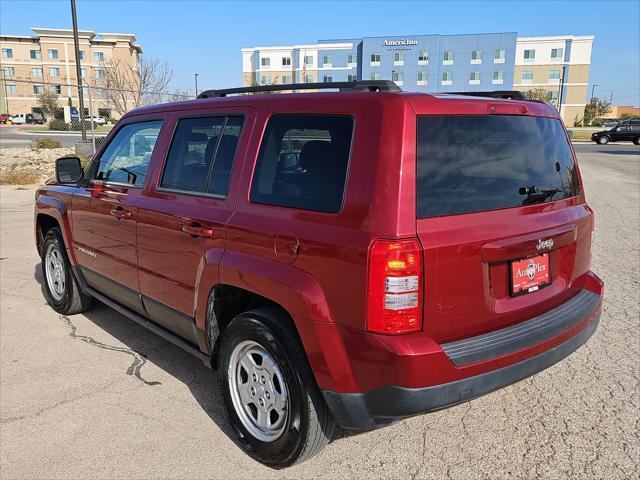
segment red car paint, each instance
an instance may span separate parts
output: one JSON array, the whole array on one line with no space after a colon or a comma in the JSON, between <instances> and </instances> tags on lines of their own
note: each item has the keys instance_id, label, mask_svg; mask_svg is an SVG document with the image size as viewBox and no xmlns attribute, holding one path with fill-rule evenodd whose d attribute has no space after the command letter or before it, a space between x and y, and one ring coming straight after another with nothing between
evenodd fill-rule
<instances>
[{"instance_id":1,"label":"red car paint","mask_svg":"<svg viewBox=\"0 0 640 480\"><path fill-rule=\"evenodd\" d=\"M593 216L582 191L574 197L532 205L457 215L416 219L416 115L518 115L559 119L556 109L541 103L420 94L344 93L293 94L207 99L142 108L125 115L107 137L96 159L124 125L145 120L164 120L143 187L135 188L93 182L81 187L51 183L38 190L36 197L36 238L39 243L42 216L49 216L61 226L72 265L88 268L194 320L200 334L206 330L206 308L210 292L217 284L232 285L260 295L283 307L293 319L320 389L341 393L368 392L387 385L416 388L442 384L492 371L548 351L580 332L599 312L599 308L572 328L527 348L466 366L456 366L442 349L442 344L511 326L560 306L583 289L602 296L602 282L590 271ZM251 203L249 194L254 168L267 121L272 115L287 113L342 114L356 119L343 207L335 214ZM225 199L185 195L158 190L163 166L178 119L215 113L243 115L245 120L232 169L229 193ZM422 248L421 313L419 331L395 335L367 332L368 255L372 243L378 240L412 240ZM541 238L553 238L550 254L550 285L535 292L513 297L510 291L510 262L540 253L535 247ZM210 238L192 239L183 226L210 230ZM142 314L146 309L134 300L127 307ZM209 354L211 346L199 341L198 349Z\"/></svg>"}]
</instances>

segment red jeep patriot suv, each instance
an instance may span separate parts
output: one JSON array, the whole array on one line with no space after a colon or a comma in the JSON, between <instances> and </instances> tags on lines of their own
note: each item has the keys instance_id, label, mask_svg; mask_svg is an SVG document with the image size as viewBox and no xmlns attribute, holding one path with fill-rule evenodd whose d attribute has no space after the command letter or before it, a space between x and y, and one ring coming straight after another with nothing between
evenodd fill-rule
<instances>
[{"instance_id":1,"label":"red jeep patriot suv","mask_svg":"<svg viewBox=\"0 0 640 480\"><path fill-rule=\"evenodd\" d=\"M56 179L37 191L34 228L45 279L47 300L56 312L73 315L88 308L93 297L221 370L221 386L229 415L246 451L260 462L281 467L309 458L329 442L336 425L351 429L370 429L415 415L455 405L526 378L563 359L585 343L598 326L604 284L590 269L593 213L587 204L575 156L556 109L546 104L519 100L516 92L487 92L473 95L403 93L390 81L330 84L341 91L230 96L260 90L326 88L324 83L206 91L197 100L135 109L122 117L84 172L77 158L58 159Z\"/></svg>"}]
</instances>

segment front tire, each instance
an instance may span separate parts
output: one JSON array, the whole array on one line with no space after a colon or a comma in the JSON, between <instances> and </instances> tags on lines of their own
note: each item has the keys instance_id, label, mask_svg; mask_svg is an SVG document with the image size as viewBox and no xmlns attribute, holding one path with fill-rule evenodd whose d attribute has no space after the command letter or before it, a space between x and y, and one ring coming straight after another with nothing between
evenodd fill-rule
<instances>
[{"instance_id":1,"label":"front tire","mask_svg":"<svg viewBox=\"0 0 640 480\"><path fill-rule=\"evenodd\" d=\"M599 137L597 141L599 145L604 145L608 144L610 140L608 136L604 135L604 136Z\"/></svg>"},{"instance_id":2,"label":"front tire","mask_svg":"<svg viewBox=\"0 0 640 480\"><path fill-rule=\"evenodd\" d=\"M636 145L640 145L640 137L636 137L633 141L634 144Z\"/></svg>"},{"instance_id":3,"label":"front tire","mask_svg":"<svg viewBox=\"0 0 640 480\"><path fill-rule=\"evenodd\" d=\"M251 311L238 316L228 325L222 336L219 355L223 396L233 426L240 437L241 445L247 453L260 462L275 468L280 468L304 461L319 452L332 438L335 428L335 423L316 384L303 349L287 318L275 309L266 308Z\"/></svg>"},{"instance_id":4,"label":"front tire","mask_svg":"<svg viewBox=\"0 0 640 480\"><path fill-rule=\"evenodd\" d=\"M48 230L44 238L41 250L41 264L45 287L45 297L50 306L58 313L69 315L83 312L91 306L92 298L81 291L72 270L67 254L63 238L59 228L55 227Z\"/></svg>"}]
</instances>

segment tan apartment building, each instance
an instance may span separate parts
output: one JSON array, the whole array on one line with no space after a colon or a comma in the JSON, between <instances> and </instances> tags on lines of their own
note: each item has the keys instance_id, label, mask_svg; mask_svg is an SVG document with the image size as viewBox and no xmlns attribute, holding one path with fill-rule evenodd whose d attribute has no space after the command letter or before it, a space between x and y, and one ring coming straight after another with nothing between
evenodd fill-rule
<instances>
[{"instance_id":1,"label":"tan apartment building","mask_svg":"<svg viewBox=\"0 0 640 480\"><path fill-rule=\"evenodd\" d=\"M560 113L567 126L573 126L574 121L582 119L587 101L590 65L591 61L592 45L595 38L593 35L580 36L568 35L559 36L531 37L517 37L513 89L525 92L531 89L542 88L548 91L550 102L557 107L561 102Z\"/></svg>"},{"instance_id":2,"label":"tan apartment building","mask_svg":"<svg viewBox=\"0 0 640 480\"><path fill-rule=\"evenodd\" d=\"M32 28L35 36L0 35L1 54L0 59L0 111L12 114L38 112L38 95L47 88L59 94L59 104L61 108L71 105L75 106L79 105L77 88L64 85L77 83L76 62L73 35L73 31L68 29ZM87 30L79 30L80 67L83 84L94 86L106 75L106 70L112 62L137 68L139 57L142 52L134 34L98 33ZM104 117L117 117L117 112L111 111L108 105L92 90L92 114ZM86 112L88 112L88 97L85 89L84 99ZM25 83L18 80L26 80L35 83Z\"/></svg>"}]
</instances>

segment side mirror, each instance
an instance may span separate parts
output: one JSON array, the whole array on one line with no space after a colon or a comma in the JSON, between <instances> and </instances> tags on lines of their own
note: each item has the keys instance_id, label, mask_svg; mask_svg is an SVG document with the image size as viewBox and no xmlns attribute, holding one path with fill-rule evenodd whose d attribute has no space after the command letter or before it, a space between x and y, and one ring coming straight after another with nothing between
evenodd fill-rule
<instances>
[{"instance_id":1,"label":"side mirror","mask_svg":"<svg viewBox=\"0 0 640 480\"><path fill-rule=\"evenodd\" d=\"M84 173L79 157L63 157L56 160L56 178L59 183L77 183L82 177Z\"/></svg>"},{"instance_id":2,"label":"side mirror","mask_svg":"<svg viewBox=\"0 0 640 480\"><path fill-rule=\"evenodd\" d=\"M294 152L284 152L280 154L278 166L280 172L290 172L295 171L299 169L299 154Z\"/></svg>"}]
</instances>

